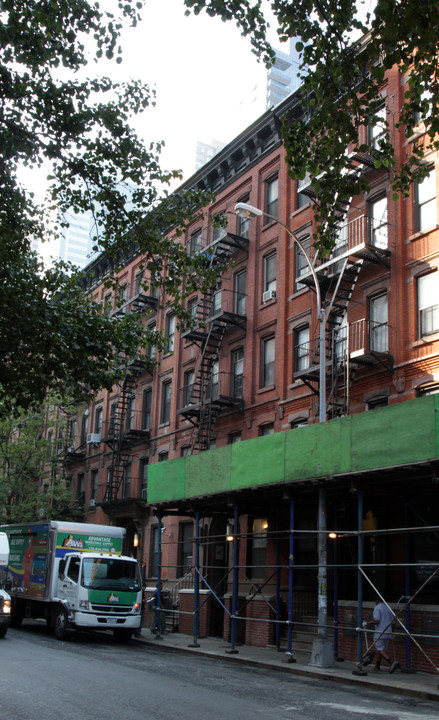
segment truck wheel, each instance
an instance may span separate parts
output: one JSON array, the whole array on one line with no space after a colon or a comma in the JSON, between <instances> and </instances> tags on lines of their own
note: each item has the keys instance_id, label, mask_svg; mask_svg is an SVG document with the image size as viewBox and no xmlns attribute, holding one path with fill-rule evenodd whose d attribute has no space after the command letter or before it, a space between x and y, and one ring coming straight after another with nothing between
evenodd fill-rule
<instances>
[{"instance_id":1,"label":"truck wheel","mask_svg":"<svg viewBox=\"0 0 439 720\"><path fill-rule=\"evenodd\" d=\"M61 607L54 610L53 617L53 629L55 637L59 640L64 640L67 636L67 620L66 615L64 609Z\"/></svg>"},{"instance_id":2,"label":"truck wheel","mask_svg":"<svg viewBox=\"0 0 439 720\"><path fill-rule=\"evenodd\" d=\"M133 632L132 630L122 629L117 629L119 630L114 630L114 637L117 643L128 643L130 640L132 636Z\"/></svg>"},{"instance_id":3,"label":"truck wheel","mask_svg":"<svg viewBox=\"0 0 439 720\"><path fill-rule=\"evenodd\" d=\"M7 630L7 626L3 626L5 627L0 627L0 638L4 638L6 636Z\"/></svg>"}]
</instances>

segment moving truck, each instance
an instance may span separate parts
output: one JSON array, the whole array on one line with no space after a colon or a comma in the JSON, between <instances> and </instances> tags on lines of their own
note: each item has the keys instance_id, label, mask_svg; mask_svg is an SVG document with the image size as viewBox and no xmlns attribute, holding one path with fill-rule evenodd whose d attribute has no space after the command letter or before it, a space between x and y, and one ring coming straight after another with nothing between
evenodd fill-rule
<instances>
[{"instance_id":1,"label":"moving truck","mask_svg":"<svg viewBox=\"0 0 439 720\"><path fill-rule=\"evenodd\" d=\"M58 639L64 639L70 629L89 629L112 630L117 641L128 641L141 622L142 582L137 560L121 555L126 529L117 527L64 521L47 521L49 522L1 526L0 532L4 532L9 540L9 561L6 567L0 569L0 585L11 594L11 626L19 628L24 618L44 618Z\"/></svg>"},{"instance_id":2,"label":"moving truck","mask_svg":"<svg viewBox=\"0 0 439 720\"><path fill-rule=\"evenodd\" d=\"M5 637L10 621L11 613L11 599L8 593L4 590L0 588L0 638ZM7 566L9 557L9 546L8 537L5 532L0 532L0 568Z\"/></svg>"}]
</instances>

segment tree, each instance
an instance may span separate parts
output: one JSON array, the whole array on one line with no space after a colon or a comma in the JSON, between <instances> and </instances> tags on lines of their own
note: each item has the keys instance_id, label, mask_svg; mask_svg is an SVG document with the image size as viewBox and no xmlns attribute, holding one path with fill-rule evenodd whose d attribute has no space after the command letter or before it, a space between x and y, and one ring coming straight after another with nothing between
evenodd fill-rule
<instances>
[{"instance_id":1,"label":"tree","mask_svg":"<svg viewBox=\"0 0 439 720\"><path fill-rule=\"evenodd\" d=\"M68 436L68 416L60 411L49 413L49 402L37 412L30 413L18 412L14 415L0 419L0 523L32 522L44 519L55 519L60 517L75 518L75 504L63 470L64 446Z\"/></svg>"},{"instance_id":2,"label":"tree","mask_svg":"<svg viewBox=\"0 0 439 720\"><path fill-rule=\"evenodd\" d=\"M351 160L346 150L364 152L370 149L359 138L359 127L381 124L383 131L373 151L376 169L384 165L391 170L391 182L396 200L399 194L408 195L411 183L423 180L428 172L425 158L431 150L439 148L438 77L439 4L434 0L379 0L365 12L365 4L358 0L271 0L271 7L279 26L279 39L298 38L296 48L300 51L302 82L300 107L283 118L283 134L291 177L303 179L308 172L316 194L317 244L323 252L332 246L331 230L346 199L369 190L367 176L355 176L351 171ZM203 9L210 15L219 15L224 21L235 20L245 36L249 36L256 53L269 64L274 54L267 40L267 24L259 2L227 0L184 0L189 12L200 13ZM413 142L407 143L407 151L400 166L396 165L395 151L390 139L388 119L381 114L382 100L380 93L386 70L395 65L408 77L408 90L395 126ZM362 38L353 41L354 32Z\"/></svg>"},{"instance_id":3,"label":"tree","mask_svg":"<svg viewBox=\"0 0 439 720\"><path fill-rule=\"evenodd\" d=\"M118 263L135 251L143 256L145 265L161 283L164 295L179 317L185 319L184 297L196 287L206 287L213 282L214 272L200 257L189 257L179 240L184 220L190 223L207 196L197 191L170 195L165 188L179 173L162 171L159 165L161 142L144 147L129 125L130 117L145 110L155 100L151 91L137 81L115 84L107 76L81 80L89 53L94 50L96 63L101 59L121 61L119 37L123 22L137 23L143 2L107 0L103 11L93 0L4 0L0 18L0 417L17 408L30 408L42 402L47 391L55 388L78 400L103 387L110 388L122 375L115 359L161 338L151 337L134 317L108 318L94 298L84 296L73 268L59 263L46 271L31 250L31 241L51 238L53 217L63 218L66 212L93 211L96 229L95 248L107 253L117 271ZM48 175L48 203L40 206L19 180L22 167L35 171L45 168ZM165 230L176 227L174 239L164 239Z\"/></svg>"}]
</instances>

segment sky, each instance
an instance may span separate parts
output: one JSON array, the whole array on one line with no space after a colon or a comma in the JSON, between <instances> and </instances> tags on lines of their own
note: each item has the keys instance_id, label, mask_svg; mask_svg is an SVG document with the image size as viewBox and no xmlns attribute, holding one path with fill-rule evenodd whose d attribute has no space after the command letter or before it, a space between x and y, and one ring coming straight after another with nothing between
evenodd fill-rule
<instances>
[{"instance_id":1,"label":"sky","mask_svg":"<svg viewBox=\"0 0 439 720\"><path fill-rule=\"evenodd\" d=\"M264 83L265 69L252 52L249 38L243 38L233 22L224 23L218 18L211 18L204 14L185 17L183 0L148 0L142 13L143 19L137 28L124 32L122 39L123 61L120 66L112 67L112 77L119 79L138 78L157 88L157 105L155 109L147 110L135 127L145 141L164 139L163 167L182 168L186 180L194 171L196 140L210 144L212 139L228 143L265 111L264 104L249 103L253 88Z\"/></svg>"},{"instance_id":2,"label":"sky","mask_svg":"<svg viewBox=\"0 0 439 720\"><path fill-rule=\"evenodd\" d=\"M162 140L165 144L161 157L161 168L168 170L181 170L184 177L169 188L172 190L195 173L196 142L200 141L209 144L214 140L225 144L231 141L265 111L265 87L266 69L251 50L250 39L244 38L233 22L223 23L219 17L211 18L205 14L186 16L183 0L147 0L141 13L142 19L136 28L125 28L121 37L122 63L117 65L115 61L100 61L96 67L100 74L109 76L115 81L140 80L156 89L156 106L146 109L142 115L133 119L132 124L146 144ZM45 191L40 179L28 178L24 181L38 194ZM47 262L57 250L51 245L43 245L39 251ZM84 75L92 76L96 70L92 61L84 71ZM279 47L274 30L269 37ZM255 87L259 88L259 100L255 101ZM73 215L70 220L73 224L77 221Z\"/></svg>"}]
</instances>

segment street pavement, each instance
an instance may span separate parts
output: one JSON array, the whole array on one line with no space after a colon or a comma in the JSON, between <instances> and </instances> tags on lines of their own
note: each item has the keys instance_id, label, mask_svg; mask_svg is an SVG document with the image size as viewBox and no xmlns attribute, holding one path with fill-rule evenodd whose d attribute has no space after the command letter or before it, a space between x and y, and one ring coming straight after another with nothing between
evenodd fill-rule
<instances>
[{"instance_id":1,"label":"street pavement","mask_svg":"<svg viewBox=\"0 0 439 720\"><path fill-rule=\"evenodd\" d=\"M197 654L211 658L215 657L230 661L307 677L328 679L339 683L350 684L380 691L419 698L439 701L439 674L415 673L404 672L404 669L389 673L388 669L383 667L379 673L370 666L364 669L364 675L357 675L358 668L354 662L338 661L328 669L309 665L310 658L308 653L294 653L294 662L288 662L288 655L274 647L259 648L245 645L236 645L233 653L230 645L217 638L199 638L195 644L191 636L178 633L166 633L158 639L148 628L143 628L141 635L133 638L135 641L149 645L160 646L167 651Z\"/></svg>"}]
</instances>

